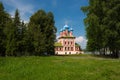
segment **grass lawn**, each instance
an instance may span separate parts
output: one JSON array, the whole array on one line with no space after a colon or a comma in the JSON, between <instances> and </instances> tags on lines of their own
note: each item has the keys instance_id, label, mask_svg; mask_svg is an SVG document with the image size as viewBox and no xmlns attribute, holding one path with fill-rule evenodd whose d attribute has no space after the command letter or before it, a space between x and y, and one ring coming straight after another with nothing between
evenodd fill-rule
<instances>
[{"instance_id":1,"label":"grass lawn","mask_svg":"<svg viewBox=\"0 0 120 80\"><path fill-rule=\"evenodd\" d=\"M77 56L56 56L38 57L34 56L28 57L0 57L0 80L120 80L120 59L112 59L106 58L108 59L102 58L94 57L90 55L79 55Z\"/></svg>"}]
</instances>

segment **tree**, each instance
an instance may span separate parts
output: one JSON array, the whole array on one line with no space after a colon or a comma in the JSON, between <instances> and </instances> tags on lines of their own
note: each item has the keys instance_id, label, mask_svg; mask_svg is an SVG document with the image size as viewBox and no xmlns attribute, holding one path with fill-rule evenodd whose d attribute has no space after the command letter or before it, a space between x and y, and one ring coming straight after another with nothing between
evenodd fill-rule
<instances>
[{"instance_id":1,"label":"tree","mask_svg":"<svg viewBox=\"0 0 120 80\"><path fill-rule=\"evenodd\" d=\"M6 48L5 49L6 43L6 37L5 32L5 28L9 22L10 21L10 17L9 14L4 11L4 8L2 2L0 2L0 54L1 56L5 56L5 52Z\"/></svg>"},{"instance_id":2,"label":"tree","mask_svg":"<svg viewBox=\"0 0 120 80\"><path fill-rule=\"evenodd\" d=\"M21 22L19 13L18 8L15 12L14 18L11 18L9 14L4 11L4 8L1 2L0 3L0 56L15 56L32 55L43 55L47 53L48 54L54 54L54 45L56 29L54 25L54 17L51 11L47 13L43 10L39 10L31 16L30 21L27 26L24 22L24 21Z\"/></svg>"},{"instance_id":3,"label":"tree","mask_svg":"<svg viewBox=\"0 0 120 80\"><path fill-rule=\"evenodd\" d=\"M87 49L93 51L98 51L103 54L105 55L108 50L116 57L117 57L119 53L120 55L120 48L117 46L120 46L120 36L119 38L120 32L119 34L120 24L119 26L120 22L119 23L120 19L119 17L120 11L120 1L118 0L89 0L89 6L84 7L80 8L86 13L87 17L86 16L85 21L87 36L88 40L87 45Z\"/></svg>"},{"instance_id":4,"label":"tree","mask_svg":"<svg viewBox=\"0 0 120 80\"><path fill-rule=\"evenodd\" d=\"M54 23L54 17L52 13L53 12L49 12L47 15L48 19L47 17L47 24L45 33L47 33L46 36L47 41L46 39L46 45L47 53L52 54L53 56L54 52L54 44L56 36L55 32L56 34L56 27L54 25L55 21Z\"/></svg>"},{"instance_id":5,"label":"tree","mask_svg":"<svg viewBox=\"0 0 120 80\"><path fill-rule=\"evenodd\" d=\"M28 25L28 30L30 39L31 45L35 46L32 48L34 50L31 52L35 52L34 55L44 55L45 53L50 54L48 53L54 54L53 49L54 51L53 47L54 48L55 32L54 19L54 18L52 13L50 11L48 14L43 10L38 10L36 13L31 16L30 21Z\"/></svg>"},{"instance_id":6,"label":"tree","mask_svg":"<svg viewBox=\"0 0 120 80\"><path fill-rule=\"evenodd\" d=\"M18 8L15 13L15 15L13 19L12 23L10 27L7 27L8 30L9 28L7 35L7 41L6 50L6 54L9 56L15 56L20 55L18 52L19 49L18 48L19 43L18 42L20 36L19 35L20 19L19 16Z\"/></svg>"},{"instance_id":7,"label":"tree","mask_svg":"<svg viewBox=\"0 0 120 80\"><path fill-rule=\"evenodd\" d=\"M90 0L89 3L90 5L86 7L82 7L82 10L87 14L87 18L85 20L86 29L88 41L87 44L87 49L91 51L100 51L102 45L101 41L102 43L103 37L101 33L102 33L102 27L103 29L102 24L102 20L104 16L103 11L101 9L102 5L101 0Z\"/></svg>"},{"instance_id":8,"label":"tree","mask_svg":"<svg viewBox=\"0 0 120 80\"><path fill-rule=\"evenodd\" d=\"M26 53L26 43L27 43L26 39L27 35L26 36L27 31L27 27L25 23L24 22L23 20L21 23L20 21L20 26L18 28L18 40L17 41L18 49L17 53L19 53L19 56L25 55L29 55L27 54Z\"/></svg>"},{"instance_id":9,"label":"tree","mask_svg":"<svg viewBox=\"0 0 120 80\"><path fill-rule=\"evenodd\" d=\"M106 9L105 25L108 26L106 28L106 32L107 38L106 36L107 40L106 38L107 43L106 41L107 45L112 53L113 56L118 57L118 56L120 53L120 46L119 48L120 44L120 35L119 37L120 33L119 30L120 32L120 14L119 16L120 12L119 9L120 11L120 0L111 0L113 1L108 1L110 2L106 3L106 7L107 11ZM110 34L107 34L108 33Z\"/></svg>"}]
</instances>

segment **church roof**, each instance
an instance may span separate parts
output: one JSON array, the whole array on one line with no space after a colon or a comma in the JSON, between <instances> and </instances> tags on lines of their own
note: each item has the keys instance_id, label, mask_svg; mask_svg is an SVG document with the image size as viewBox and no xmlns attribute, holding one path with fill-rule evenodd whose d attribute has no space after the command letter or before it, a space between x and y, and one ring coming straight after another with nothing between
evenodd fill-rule
<instances>
[{"instance_id":1,"label":"church roof","mask_svg":"<svg viewBox=\"0 0 120 80\"><path fill-rule=\"evenodd\" d=\"M73 31L73 28L70 28L69 31Z\"/></svg>"},{"instance_id":2,"label":"church roof","mask_svg":"<svg viewBox=\"0 0 120 80\"><path fill-rule=\"evenodd\" d=\"M65 31L67 28L68 30L69 31L73 31L73 28L71 28L67 25L64 25L62 29L60 29L60 32Z\"/></svg>"},{"instance_id":3,"label":"church roof","mask_svg":"<svg viewBox=\"0 0 120 80\"><path fill-rule=\"evenodd\" d=\"M64 26L65 29L69 29L70 27L67 25Z\"/></svg>"},{"instance_id":4,"label":"church roof","mask_svg":"<svg viewBox=\"0 0 120 80\"><path fill-rule=\"evenodd\" d=\"M62 30L64 29L60 29L60 32L64 31Z\"/></svg>"},{"instance_id":5,"label":"church roof","mask_svg":"<svg viewBox=\"0 0 120 80\"><path fill-rule=\"evenodd\" d=\"M62 47L62 44L58 42L55 42L54 46L55 46L58 47L56 46Z\"/></svg>"},{"instance_id":6,"label":"church roof","mask_svg":"<svg viewBox=\"0 0 120 80\"><path fill-rule=\"evenodd\" d=\"M63 31L67 29L65 28L64 26L62 29Z\"/></svg>"},{"instance_id":7,"label":"church roof","mask_svg":"<svg viewBox=\"0 0 120 80\"><path fill-rule=\"evenodd\" d=\"M75 39L75 37L73 36L61 36L63 37L59 37L59 39L62 38L72 39L70 38Z\"/></svg>"},{"instance_id":8,"label":"church roof","mask_svg":"<svg viewBox=\"0 0 120 80\"><path fill-rule=\"evenodd\" d=\"M76 48L77 47L79 47L81 46L77 43L75 43Z\"/></svg>"}]
</instances>

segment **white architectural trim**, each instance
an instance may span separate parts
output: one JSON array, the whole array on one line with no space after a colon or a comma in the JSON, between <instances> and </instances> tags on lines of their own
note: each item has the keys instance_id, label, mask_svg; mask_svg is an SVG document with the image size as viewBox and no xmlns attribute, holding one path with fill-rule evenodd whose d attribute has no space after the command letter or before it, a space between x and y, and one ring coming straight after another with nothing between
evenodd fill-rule
<instances>
[{"instance_id":1,"label":"white architectural trim","mask_svg":"<svg viewBox=\"0 0 120 80\"><path fill-rule=\"evenodd\" d=\"M58 55L65 55L78 54L84 54L80 51L55 51L55 54Z\"/></svg>"}]
</instances>

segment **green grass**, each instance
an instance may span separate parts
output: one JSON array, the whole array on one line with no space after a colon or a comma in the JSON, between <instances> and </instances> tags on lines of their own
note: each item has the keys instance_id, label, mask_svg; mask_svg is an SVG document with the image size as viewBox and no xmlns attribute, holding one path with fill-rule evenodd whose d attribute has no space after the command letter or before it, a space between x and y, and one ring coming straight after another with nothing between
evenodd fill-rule
<instances>
[{"instance_id":1,"label":"green grass","mask_svg":"<svg viewBox=\"0 0 120 80\"><path fill-rule=\"evenodd\" d=\"M0 80L120 80L120 59L112 59L106 58L108 59L95 57L88 55L80 55L76 56L74 55L72 56L56 56L38 57L34 56L28 57L0 57Z\"/></svg>"}]
</instances>

